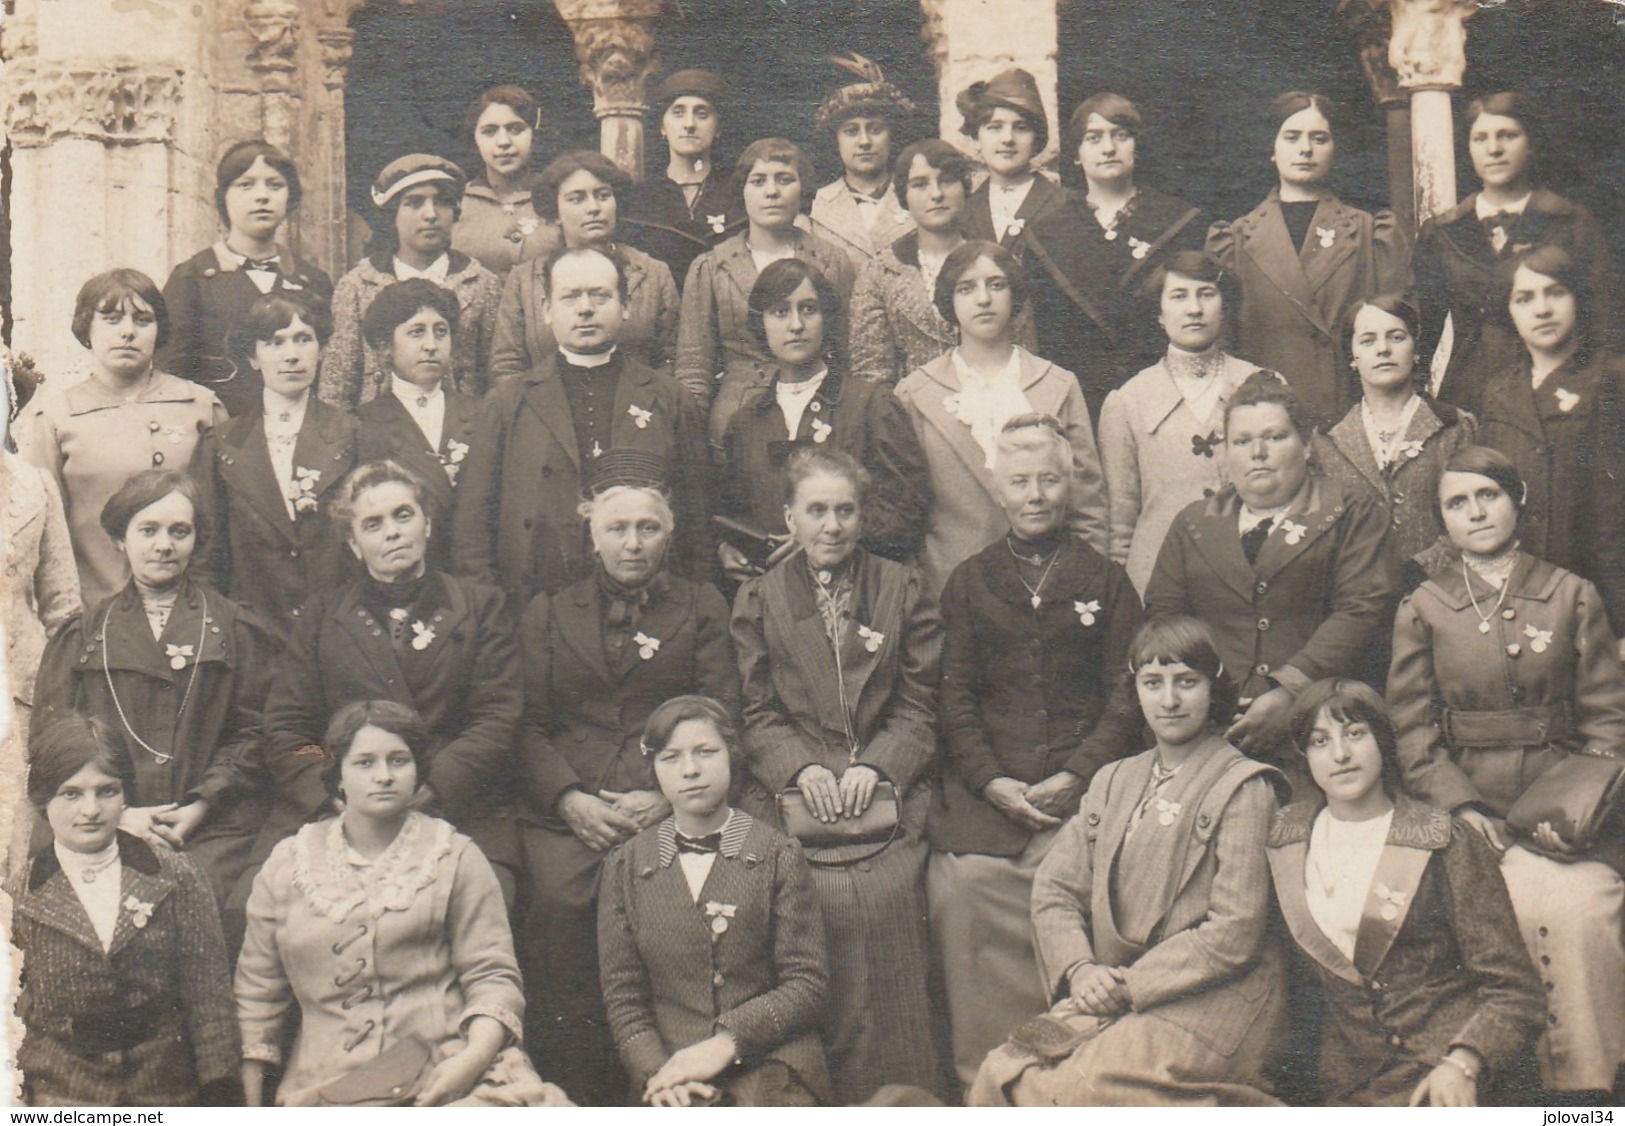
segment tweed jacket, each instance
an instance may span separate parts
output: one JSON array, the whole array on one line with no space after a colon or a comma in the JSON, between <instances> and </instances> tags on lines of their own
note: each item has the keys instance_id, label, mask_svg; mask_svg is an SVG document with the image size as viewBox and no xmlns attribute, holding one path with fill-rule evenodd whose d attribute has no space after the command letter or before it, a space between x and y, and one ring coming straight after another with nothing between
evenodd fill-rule
<instances>
[{"instance_id":1,"label":"tweed jacket","mask_svg":"<svg viewBox=\"0 0 1625 1126\"><path fill-rule=\"evenodd\" d=\"M1408 1103L1415 1072L1427 1073L1451 1049L1460 1045L1475 1052L1491 1071L1507 1063L1530 1045L1543 1027L1545 1005L1538 978L1522 941L1496 858L1481 836L1442 811L1398 794L1388 835L1366 899L1352 961L1323 933L1307 908L1305 873L1311 831L1322 804L1319 799L1292 804L1275 815L1267 850L1277 901L1300 956L1322 988L1326 1003L1318 1058L1323 1099L1336 1104ZM1402 1084L1383 1084L1383 1076L1402 1072Z\"/></svg>"},{"instance_id":2,"label":"tweed jacket","mask_svg":"<svg viewBox=\"0 0 1625 1126\"><path fill-rule=\"evenodd\" d=\"M1507 454L1517 465L1528 489L1518 531L1521 546L1529 553L1601 584L1617 634L1625 634L1625 591L1608 579L1618 572L1625 547L1618 535L1599 534L1618 522L1597 512L1618 507L1619 483L1606 474L1620 465L1606 450L1622 439L1601 429L1603 421L1616 421L1602 403L1625 394L1625 354L1596 352L1583 364L1573 359L1551 372L1536 390L1532 385L1528 352L1524 351L1516 366L1492 374L1486 385L1478 440Z\"/></svg>"},{"instance_id":3,"label":"tweed jacket","mask_svg":"<svg viewBox=\"0 0 1625 1126\"><path fill-rule=\"evenodd\" d=\"M859 270L850 306L850 359L853 374L860 379L894 384L910 372L950 350L957 342L956 330L941 315L925 285L919 262L917 233L912 232L876 252Z\"/></svg>"},{"instance_id":4,"label":"tweed jacket","mask_svg":"<svg viewBox=\"0 0 1625 1126\"><path fill-rule=\"evenodd\" d=\"M1177 251L1201 248L1205 231L1199 209L1176 197L1148 187L1139 187L1129 206L1119 213L1111 233L1104 230L1083 195L1072 195L1064 205L1033 221L1024 231L1019 245L1029 269L1039 345L1045 355L1077 374L1092 412L1098 418L1106 395L1156 360L1167 343L1156 322L1160 296L1146 293L1161 266Z\"/></svg>"},{"instance_id":5,"label":"tweed jacket","mask_svg":"<svg viewBox=\"0 0 1625 1126\"><path fill-rule=\"evenodd\" d=\"M206 799L213 807L204 829L229 827L251 834L259 816L262 781L252 768L263 733L263 707L282 649L265 619L239 606L200 581L185 579L160 637L155 640L133 581L111 597L92 604L47 643L36 688L37 728L59 712L77 712L101 718L123 733L131 730L156 751L173 757L165 764L129 739L136 786L126 796L131 807Z\"/></svg>"},{"instance_id":6,"label":"tweed jacket","mask_svg":"<svg viewBox=\"0 0 1625 1126\"><path fill-rule=\"evenodd\" d=\"M691 207L682 188L662 171L652 172L647 179L632 188L625 202L625 213L619 217L618 226L624 228L627 241L668 266L679 288L684 286L694 259L746 228L748 221L740 194L732 188L729 175L714 168L706 176Z\"/></svg>"},{"instance_id":7,"label":"tweed jacket","mask_svg":"<svg viewBox=\"0 0 1625 1126\"><path fill-rule=\"evenodd\" d=\"M984 181L968 197L962 224L967 239L1000 243L1008 249L1024 250L1020 243L1025 226L1061 209L1071 199L1071 193L1043 173L1034 175L1033 184L1014 217L1017 222L1012 224L1002 240L995 234L989 200L991 180Z\"/></svg>"},{"instance_id":8,"label":"tweed jacket","mask_svg":"<svg viewBox=\"0 0 1625 1126\"><path fill-rule=\"evenodd\" d=\"M893 186L888 183L875 208L872 223L866 223L862 207L856 201L843 177L823 186L814 195L809 214L811 231L816 236L844 250L849 257L854 271L860 272L868 262L896 241L914 230L914 220L898 200Z\"/></svg>"},{"instance_id":9,"label":"tweed jacket","mask_svg":"<svg viewBox=\"0 0 1625 1126\"><path fill-rule=\"evenodd\" d=\"M318 591L330 589L351 576L356 562L325 504L335 485L358 463L356 418L311 397L294 449L295 479L301 470L315 471L313 487L302 491L291 518L269 454L263 406L230 420L214 435L210 443L217 517L215 540L218 547L215 571L228 595L285 631L292 629L301 607Z\"/></svg>"},{"instance_id":10,"label":"tweed jacket","mask_svg":"<svg viewBox=\"0 0 1625 1126\"><path fill-rule=\"evenodd\" d=\"M610 634L604 627L606 602L596 573L552 596L540 593L526 609L519 632L524 668L524 709L519 738L521 784L529 817L558 829L554 806L566 790L578 788L595 795L601 791L657 790L651 765L641 749L643 730L650 713L664 701L687 692L711 696L732 711L739 699L738 672L729 635L728 607L714 588L661 573L651 581L635 630L658 643L645 658L635 641Z\"/></svg>"},{"instance_id":11,"label":"tweed jacket","mask_svg":"<svg viewBox=\"0 0 1625 1126\"><path fill-rule=\"evenodd\" d=\"M1497 372L1516 365L1522 346L1510 323L1498 274L1505 263L1527 248L1549 244L1561 246L1580 264L1590 283L1594 312L1592 323L1613 338L1618 322L1619 286L1602 229L1588 210L1546 189L1534 189L1520 214L1506 217L1507 242L1500 253L1493 248L1488 224L1477 217L1478 193L1471 193L1454 207L1425 221L1418 237L1413 260L1417 295L1423 319L1417 354L1425 363L1438 346L1447 315L1452 323L1453 342L1447 368L1439 375L1438 398L1479 413L1488 380Z\"/></svg>"},{"instance_id":12,"label":"tweed jacket","mask_svg":"<svg viewBox=\"0 0 1625 1126\"><path fill-rule=\"evenodd\" d=\"M255 369L237 370L226 349L226 333L263 294L222 240L175 266L162 290L170 321L169 337L154 359L156 368L205 385L214 391L232 418L260 410L263 380ZM269 292L328 309L335 289L329 276L316 265L286 250L279 250L276 277Z\"/></svg>"},{"instance_id":13,"label":"tweed jacket","mask_svg":"<svg viewBox=\"0 0 1625 1126\"><path fill-rule=\"evenodd\" d=\"M617 351L641 364L669 374L675 362L680 308L680 295L668 266L636 248L624 245L618 248L626 259L627 317L617 339ZM545 357L557 355L557 342L543 314L545 258L521 263L507 276L497 308L488 372L493 383L522 375L538 366Z\"/></svg>"},{"instance_id":14,"label":"tweed jacket","mask_svg":"<svg viewBox=\"0 0 1625 1126\"><path fill-rule=\"evenodd\" d=\"M430 513L434 532L430 540L428 555L429 567L441 570L450 568L456 488L463 466L475 443L481 407L473 397L442 386L445 404L439 448L431 449L424 434L400 400L388 389L356 410L359 465L389 457L412 469L426 484L431 498Z\"/></svg>"},{"instance_id":15,"label":"tweed jacket","mask_svg":"<svg viewBox=\"0 0 1625 1126\"><path fill-rule=\"evenodd\" d=\"M367 308L382 289L395 282L392 250L386 247L374 252L341 278L333 294L333 334L323 356L316 390L326 403L352 409L388 390L389 362L362 339L361 322ZM456 295L459 311L458 325L454 333L449 381L450 387L479 398L491 387L490 356L502 286L497 276L462 252L451 249L449 270L444 287Z\"/></svg>"},{"instance_id":16,"label":"tweed jacket","mask_svg":"<svg viewBox=\"0 0 1625 1126\"><path fill-rule=\"evenodd\" d=\"M0 620L5 639L7 671L12 699L26 705L33 703L35 681L47 638L82 611L81 595L62 499L55 478L9 451L0 448L0 539L3 543L6 580L3 616Z\"/></svg>"},{"instance_id":17,"label":"tweed jacket","mask_svg":"<svg viewBox=\"0 0 1625 1126\"><path fill-rule=\"evenodd\" d=\"M452 247L477 261L503 282L517 265L547 256L558 243L561 237L557 224L542 219L533 208L529 184L504 198L483 177L468 184L462 198L460 214L453 229Z\"/></svg>"},{"instance_id":18,"label":"tweed jacket","mask_svg":"<svg viewBox=\"0 0 1625 1126\"><path fill-rule=\"evenodd\" d=\"M119 590L130 577L124 554L100 526L100 514L107 500L135 473L152 468L188 469L206 483L206 437L212 428L225 422L227 415L216 396L205 387L155 370L146 388L130 399L121 398L93 378L69 374L54 378L29 401L12 430L22 457L54 476L61 491L84 599L94 602Z\"/></svg>"},{"instance_id":19,"label":"tweed jacket","mask_svg":"<svg viewBox=\"0 0 1625 1126\"><path fill-rule=\"evenodd\" d=\"M1399 739L1398 758L1409 790L1429 803L1451 810L1472 803L1500 817L1539 774L1564 756L1587 748L1625 757L1625 675L1595 586L1575 574L1528 555L1521 555L1507 583L1505 599L1469 569L1472 588L1468 589L1460 564L1440 570L1401 603L1396 619L1387 697ZM1473 599L1490 613L1490 632L1482 634Z\"/></svg>"},{"instance_id":20,"label":"tweed jacket","mask_svg":"<svg viewBox=\"0 0 1625 1126\"><path fill-rule=\"evenodd\" d=\"M318 593L305 610L282 661L266 707L266 761L284 802L298 815L287 828L330 806L320 775L322 757L301 750L320 745L328 720L340 706L358 700L387 699L415 708L431 733L427 771L420 769L419 783L429 782L451 822L468 825L487 820L509 805L510 760L521 707L520 674L507 599L499 590L443 573L429 572L417 601L408 610L415 640L397 649L391 644L389 622L377 620L362 598L362 580Z\"/></svg>"},{"instance_id":21,"label":"tweed jacket","mask_svg":"<svg viewBox=\"0 0 1625 1126\"><path fill-rule=\"evenodd\" d=\"M748 321L748 296L759 274L747 242L747 232L740 232L694 260L684 284L675 375L702 405L715 401L709 431L712 444L720 444L727 423L748 388L762 382L773 357L751 331ZM846 252L820 238L798 230L795 256L818 269L830 283L843 307L849 303L856 273Z\"/></svg>"},{"instance_id":22,"label":"tweed jacket","mask_svg":"<svg viewBox=\"0 0 1625 1126\"><path fill-rule=\"evenodd\" d=\"M498 586L525 602L541 591L553 593L590 572L593 558L586 527L577 510L590 466L585 452L578 449L574 422L554 351L523 377L503 382L486 401L458 482L452 548L455 572ZM678 570L693 576L708 576L712 566L708 489L709 462L700 407L671 378L626 358L600 369L602 378L616 380L611 446L636 448L660 455L669 467L676 525L671 560Z\"/></svg>"},{"instance_id":23,"label":"tweed jacket","mask_svg":"<svg viewBox=\"0 0 1625 1126\"><path fill-rule=\"evenodd\" d=\"M117 839L121 865L121 907L109 949L105 952L52 847L36 853L20 880L7 887L13 906L10 941L26 956L17 1008L25 1033L14 1060L22 1077L25 1106L157 1106L194 1104L203 1085L234 1081L239 1071L239 1044L233 1023L230 969L213 898L191 859L120 832ZM75 1026L119 1026L118 1011L149 1006L158 1012L150 1036L125 1050L99 1055L78 1055L72 1043Z\"/></svg>"},{"instance_id":24,"label":"tweed jacket","mask_svg":"<svg viewBox=\"0 0 1625 1126\"><path fill-rule=\"evenodd\" d=\"M1239 683L1243 699L1256 697L1278 683L1295 694L1316 680L1338 675L1374 679L1370 665L1397 598L1399 569L1388 544L1388 518L1377 499L1365 492L1349 494L1333 481L1312 475L1264 542L1253 565L1248 564L1239 541L1240 502L1233 485L1185 509L1174 522L1163 545L1146 592L1146 614L1182 613L1204 620L1213 631L1223 663Z\"/></svg>"},{"instance_id":25,"label":"tweed jacket","mask_svg":"<svg viewBox=\"0 0 1625 1126\"><path fill-rule=\"evenodd\" d=\"M1122 387L1107 394L1099 416L1099 448L1109 509L1111 559L1124 565L1136 586L1143 594L1170 525L1185 506L1212 494L1228 482L1223 459L1224 411L1234 389L1255 369L1253 365L1221 352L1221 364L1213 377L1222 383L1207 418L1198 418L1174 382L1164 359L1140 372Z\"/></svg>"},{"instance_id":26,"label":"tweed jacket","mask_svg":"<svg viewBox=\"0 0 1625 1126\"><path fill-rule=\"evenodd\" d=\"M1214 735L1211 750L1194 754L1165 792L1170 808L1144 819L1130 837L1131 817L1148 790L1155 749L1106 765L1095 775L1078 813L1062 827L1035 876L1032 899L1033 932L1041 979L1053 1002L1068 996L1070 970L1083 961L1121 969L1137 1014L1157 1014L1228 1057L1249 1036L1270 1035L1284 988L1279 951L1267 941L1270 889L1264 849L1280 783L1275 769L1248 759Z\"/></svg>"},{"instance_id":27,"label":"tweed jacket","mask_svg":"<svg viewBox=\"0 0 1625 1126\"><path fill-rule=\"evenodd\" d=\"M1235 275L1243 293L1235 351L1238 355L1284 375L1300 398L1328 422L1343 415L1354 401L1358 388L1341 343L1341 322L1360 301L1381 292L1405 292L1410 288L1409 241L1389 210L1373 214L1346 205L1329 192L1320 199L1302 248L1292 247L1276 188L1258 208L1233 222L1214 223L1207 237L1207 250Z\"/></svg>"},{"instance_id":28,"label":"tweed jacket","mask_svg":"<svg viewBox=\"0 0 1625 1126\"><path fill-rule=\"evenodd\" d=\"M928 825L928 838L936 850L1015 857L1027 847L1033 831L1005 816L981 795L988 782L1002 776L1033 784L1066 769L1087 783L1104 763L1122 757L1141 740L1141 712L1123 677L1130 644L1142 621L1140 601L1123 569L1077 539L1068 537L1040 590L1041 604L1034 608L1007 542L1001 539L957 567L941 596L945 638L940 700L947 755Z\"/></svg>"},{"instance_id":29,"label":"tweed jacket","mask_svg":"<svg viewBox=\"0 0 1625 1126\"><path fill-rule=\"evenodd\" d=\"M825 1058L817 1030L828 987L823 923L810 873L796 842L737 809L722 830L722 845L697 901L691 893L677 856L675 824L669 818L613 850L606 860L599 903L600 972L611 1031L635 1092L675 1052L725 1029L734 1036L744 1069L772 1059L783 1063L824 1102L832 1098ZM719 1076L724 1087L736 1071ZM725 929L716 931L713 920L721 918Z\"/></svg>"},{"instance_id":30,"label":"tweed jacket","mask_svg":"<svg viewBox=\"0 0 1625 1126\"><path fill-rule=\"evenodd\" d=\"M908 412L925 453L930 472L933 506L919 565L926 590L935 597L957 565L1006 533L1009 526L992 472L986 467L986 453L973 437L970 428L949 410L949 399L962 389L951 352L935 359L907 376L897 387L896 396ZM1055 416L1062 424L1074 451L1070 527L1100 553L1107 550L1106 506L1099 459L1087 406L1072 374L1017 347L1020 364L1019 384L1033 410Z\"/></svg>"},{"instance_id":31,"label":"tweed jacket","mask_svg":"<svg viewBox=\"0 0 1625 1126\"><path fill-rule=\"evenodd\" d=\"M799 448L827 443L849 454L869 470L873 479L864 511L863 546L887 558L907 563L920 549L932 505L932 491L925 456L911 422L889 388L829 371L802 415L796 436L789 436L775 393L778 370L774 365L767 386L751 390L728 427L723 444L723 466L718 484L718 511L767 533L783 530L783 500L788 458Z\"/></svg>"},{"instance_id":32,"label":"tweed jacket","mask_svg":"<svg viewBox=\"0 0 1625 1126\"><path fill-rule=\"evenodd\" d=\"M516 1042L520 1039L525 1005L506 911L492 867L474 843L439 819L412 812L391 845L360 874L347 860L341 817L318 822L279 844L257 876L247 908L249 926L236 971L237 1015L245 1059L279 1063L286 1015L297 1007L299 1028L277 1095L278 1105L315 1105L318 1086L374 1059L404 1038L416 1036L429 1046L431 1067L462 1048L465 1024L478 1015L497 1020Z\"/></svg>"},{"instance_id":33,"label":"tweed jacket","mask_svg":"<svg viewBox=\"0 0 1625 1126\"><path fill-rule=\"evenodd\" d=\"M840 776L852 764L869 765L896 786L900 797L910 793L935 756L936 697L942 642L940 616L913 569L859 550L850 560L854 581L848 624L841 634L838 662L818 609L812 575L804 556L792 556L766 574L743 583L735 600L731 628L742 680L744 740L751 773L768 796L789 788L803 768L819 763ZM849 747L837 679L844 684L850 727L858 746ZM857 632L860 626L870 631L867 640Z\"/></svg>"},{"instance_id":34,"label":"tweed jacket","mask_svg":"<svg viewBox=\"0 0 1625 1126\"><path fill-rule=\"evenodd\" d=\"M1462 447L1473 444L1479 424L1471 413L1423 398L1401 438L1397 460L1380 469L1366 432L1358 402L1332 429L1313 437L1312 447L1321 472L1349 493L1366 488L1383 501L1390 518L1390 544L1401 563L1432 547L1444 531L1437 509L1437 486L1445 464Z\"/></svg>"}]
</instances>

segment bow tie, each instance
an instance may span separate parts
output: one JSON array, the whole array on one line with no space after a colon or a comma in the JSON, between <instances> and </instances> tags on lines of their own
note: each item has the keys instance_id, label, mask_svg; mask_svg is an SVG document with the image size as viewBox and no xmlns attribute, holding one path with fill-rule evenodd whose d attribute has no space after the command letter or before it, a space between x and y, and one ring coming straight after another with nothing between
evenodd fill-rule
<instances>
[{"instance_id":1,"label":"bow tie","mask_svg":"<svg viewBox=\"0 0 1625 1126\"><path fill-rule=\"evenodd\" d=\"M722 835L720 830L711 834L695 838L686 836L680 833L676 834L676 845L678 853L717 854L720 850Z\"/></svg>"},{"instance_id":2,"label":"bow tie","mask_svg":"<svg viewBox=\"0 0 1625 1126\"><path fill-rule=\"evenodd\" d=\"M277 272L279 256L272 256L264 259L245 258L243 265L243 269L248 271Z\"/></svg>"}]
</instances>

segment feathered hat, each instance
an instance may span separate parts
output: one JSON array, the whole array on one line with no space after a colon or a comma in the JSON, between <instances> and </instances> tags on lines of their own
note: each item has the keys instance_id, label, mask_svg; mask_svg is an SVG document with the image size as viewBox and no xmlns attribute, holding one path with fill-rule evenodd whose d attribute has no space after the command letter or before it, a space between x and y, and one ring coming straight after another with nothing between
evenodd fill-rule
<instances>
[{"instance_id":1,"label":"feathered hat","mask_svg":"<svg viewBox=\"0 0 1625 1126\"><path fill-rule=\"evenodd\" d=\"M835 127L847 119L858 116L879 116L895 122L905 119L914 112L915 106L898 88L886 80L879 64L853 51L847 58L831 56L830 62L859 77L862 81L842 87L826 99L816 114L816 124L821 129Z\"/></svg>"}]
</instances>

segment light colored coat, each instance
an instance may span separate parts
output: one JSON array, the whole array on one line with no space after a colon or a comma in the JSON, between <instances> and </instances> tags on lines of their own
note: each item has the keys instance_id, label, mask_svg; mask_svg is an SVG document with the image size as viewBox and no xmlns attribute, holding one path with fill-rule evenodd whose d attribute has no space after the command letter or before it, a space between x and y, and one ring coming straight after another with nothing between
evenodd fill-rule
<instances>
[{"instance_id":1,"label":"light colored coat","mask_svg":"<svg viewBox=\"0 0 1625 1126\"><path fill-rule=\"evenodd\" d=\"M1138 590L1143 596L1169 526L1184 507L1218 491L1227 481L1223 451L1224 410L1233 391L1256 367L1226 354L1215 377L1223 383L1207 418L1198 418L1184 399L1163 361L1141 371L1123 386L1107 394L1100 416L1099 447L1109 510L1111 559L1124 565Z\"/></svg>"},{"instance_id":2,"label":"light colored coat","mask_svg":"<svg viewBox=\"0 0 1625 1126\"><path fill-rule=\"evenodd\" d=\"M35 678L48 636L82 610L80 587L61 496L55 477L0 448L0 536L3 540L6 579L3 623L11 698L21 705L32 705Z\"/></svg>"},{"instance_id":3,"label":"light colored coat","mask_svg":"<svg viewBox=\"0 0 1625 1126\"><path fill-rule=\"evenodd\" d=\"M1008 522L993 475L986 467L986 455L965 424L949 411L946 401L962 387L950 352L917 369L897 385L896 394L915 426L930 471L933 503L930 525L918 563L926 590L935 598L955 567L1007 532ZM1070 526L1098 551L1107 553L1106 505L1100 465L1087 407L1074 375L1018 347L1020 387L1035 411L1050 414L1061 422L1074 453Z\"/></svg>"},{"instance_id":4,"label":"light colored coat","mask_svg":"<svg viewBox=\"0 0 1625 1126\"><path fill-rule=\"evenodd\" d=\"M888 184L877 205L872 224L865 223L862 210L843 178L821 187L815 194L809 214L811 233L844 250L850 258L854 270L860 270L872 259L895 241L915 228L914 221L897 199L893 186Z\"/></svg>"}]
</instances>

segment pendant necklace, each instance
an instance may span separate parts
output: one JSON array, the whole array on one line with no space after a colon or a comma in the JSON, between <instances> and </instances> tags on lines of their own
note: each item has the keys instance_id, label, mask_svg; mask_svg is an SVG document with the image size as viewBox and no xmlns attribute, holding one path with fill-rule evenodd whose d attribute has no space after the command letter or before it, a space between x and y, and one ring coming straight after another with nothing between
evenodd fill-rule
<instances>
[{"instance_id":1,"label":"pendant necklace","mask_svg":"<svg viewBox=\"0 0 1625 1126\"><path fill-rule=\"evenodd\" d=\"M110 602L104 615L100 635L103 653L102 659L104 674L115 710L125 730L138 745L152 755L158 765L166 765L174 758L173 754L163 752L150 745L135 732L122 708L110 670L108 651L108 626L112 606ZM200 631L191 672L180 707L176 713L177 720L183 715L197 678L210 619L206 593L199 589L199 594L202 599L202 613L200 617Z\"/></svg>"},{"instance_id":2,"label":"pendant necklace","mask_svg":"<svg viewBox=\"0 0 1625 1126\"><path fill-rule=\"evenodd\" d=\"M1030 604L1035 611L1039 609L1042 603L1041 592L1050 572L1061 553L1058 546L1051 554L1036 585L1028 583L1017 566L1016 572L1017 578L1030 593ZM1025 560L1007 538L1007 547L1017 560ZM1030 561L1036 565L1037 558L1035 557Z\"/></svg>"},{"instance_id":3,"label":"pendant necklace","mask_svg":"<svg viewBox=\"0 0 1625 1126\"><path fill-rule=\"evenodd\" d=\"M1481 611L1473 590L1466 559L1462 558L1462 572L1474 613L1479 619L1478 632L1485 634L1490 633L1492 619L1503 603L1510 585L1510 575L1502 584L1499 595L1488 614Z\"/></svg>"}]
</instances>

